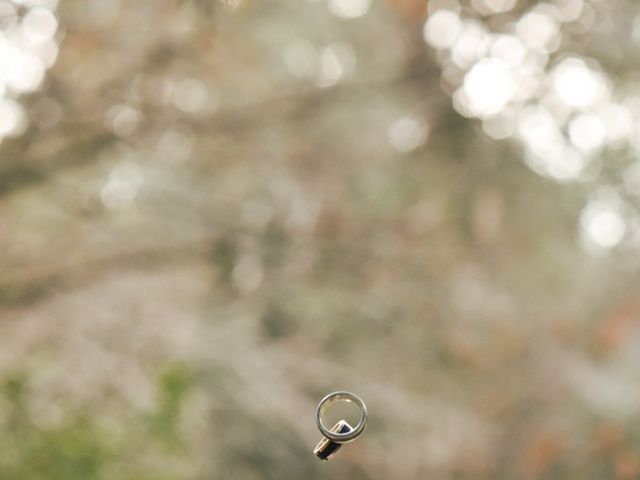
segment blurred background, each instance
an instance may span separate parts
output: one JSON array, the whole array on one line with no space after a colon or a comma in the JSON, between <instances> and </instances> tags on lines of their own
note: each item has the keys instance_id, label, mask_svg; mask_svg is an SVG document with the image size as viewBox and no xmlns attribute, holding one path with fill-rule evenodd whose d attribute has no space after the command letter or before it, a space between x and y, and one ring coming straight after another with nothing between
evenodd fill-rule
<instances>
[{"instance_id":1,"label":"blurred background","mask_svg":"<svg viewBox=\"0 0 640 480\"><path fill-rule=\"evenodd\" d=\"M640 4L633 0L207 0L0 0L0 480L65 479L433 479L636 479L640 477L640 64ZM310 453L319 438L314 410L322 395L337 389L353 390L367 401L371 417L366 434L325 463Z\"/></svg>"}]
</instances>

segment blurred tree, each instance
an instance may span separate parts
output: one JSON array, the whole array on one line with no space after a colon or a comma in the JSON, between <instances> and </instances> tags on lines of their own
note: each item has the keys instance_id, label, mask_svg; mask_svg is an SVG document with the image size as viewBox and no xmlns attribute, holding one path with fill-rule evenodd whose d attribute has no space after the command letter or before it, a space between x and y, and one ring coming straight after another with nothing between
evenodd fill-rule
<instances>
[{"instance_id":1,"label":"blurred tree","mask_svg":"<svg viewBox=\"0 0 640 480\"><path fill-rule=\"evenodd\" d=\"M0 339L0 374L4 387L0 407L0 479L209 479L236 478L463 479L530 478L631 479L639 476L640 349L638 271L640 170L637 129L640 106L635 70L640 6L630 0L421 0L202 1L198 0L0 0ZM335 462L319 463L310 452L318 436L313 420L315 403L329 390L351 388L368 401L372 420L365 436L340 452Z\"/></svg>"}]
</instances>

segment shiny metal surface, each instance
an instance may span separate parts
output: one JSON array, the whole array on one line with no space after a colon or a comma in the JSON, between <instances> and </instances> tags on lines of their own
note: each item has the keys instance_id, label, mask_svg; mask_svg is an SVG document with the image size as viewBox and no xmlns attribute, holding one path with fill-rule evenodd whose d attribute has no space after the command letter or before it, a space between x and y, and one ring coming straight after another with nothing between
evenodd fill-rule
<instances>
[{"instance_id":1,"label":"shiny metal surface","mask_svg":"<svg viewBox=\"0 0 640 480\"><path fill-rule=\"evenodd\" d=\"M316 412L316 417L317 425L321 433L327 438L337 443L347 443L352 441L362 434L366 427L368 419L367 409L363 400L353 393L345 391L338 391L329 394L322 399L318 405ZM356 426L350 431L341 433L332 431L323 424L323 416L326 411L333 403L338 401L345 401L357 404L361 412L360 418Z\"/></svg>"}]
</instances>

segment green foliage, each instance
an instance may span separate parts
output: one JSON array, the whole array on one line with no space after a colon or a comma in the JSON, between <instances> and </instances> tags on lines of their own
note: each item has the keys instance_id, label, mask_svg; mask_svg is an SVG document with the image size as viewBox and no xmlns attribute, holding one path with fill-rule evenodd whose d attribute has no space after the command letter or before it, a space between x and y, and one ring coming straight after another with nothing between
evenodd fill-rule
<instances>
[{"instance_id":1,"label":"green foliage","mask_svg":"<svg viewBox=\"0 0 640 480\"><path fill-rule=\"evenodd\" d=\"M25 374L14 375L4 381L2 401L6 404L8 434L0 439L0 480L67 480L71 479L98 480L123 477L115 476L116 472L136 473L135 479L155 479L178 480L187 478L170 466L166 461L177 460L185 453L184 443L180 435L181 416L193 381L193 375L183 363L176 363L165 370L159 377L157 384L158 403L155 409L150 413L140 411L132 412L132 421L122 424L111 424L104 422L88 408L68 411L63 421L53 427L41 427L34 422L30 413L30 402L37 393L29 388L29 376Z\"/></svg>"},{"instance_id":2,"label":"green foliage","mask_svg":"<svg viewBox=\"0 0 640 480\"><path fill-rule=\"evenodd\" d=\"M160 442L166 447L175 448L182 446L179 429L180 417L186 398L193 384L194 379L193 374L185 364L181 363L176 363L167 370L160 376L158 384L159 396L158 406L156 410L149 418L150 433Z\"/></svg>"}]
</instances>

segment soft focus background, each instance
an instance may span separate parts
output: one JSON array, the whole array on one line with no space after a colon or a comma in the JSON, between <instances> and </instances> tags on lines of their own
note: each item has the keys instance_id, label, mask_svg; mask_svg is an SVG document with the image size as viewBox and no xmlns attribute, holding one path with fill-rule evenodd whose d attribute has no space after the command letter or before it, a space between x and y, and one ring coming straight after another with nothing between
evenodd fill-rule
<instances>
[{"instance_id":1,"label":"soft focus background","mask_svg":"<svg viewBox=\"0 0 640 480\"><path fill-rule=\"evenodd\" d=\"M0 480L91 479L433 479L636 479L640 477L640 5L636 0L313 0L0 0ZM320 436L314 424L315 405L324 394L337 389L354 390L368 402L371 417L366 435L323 464L310 453Z\"/></svg>"}]
</instances>

